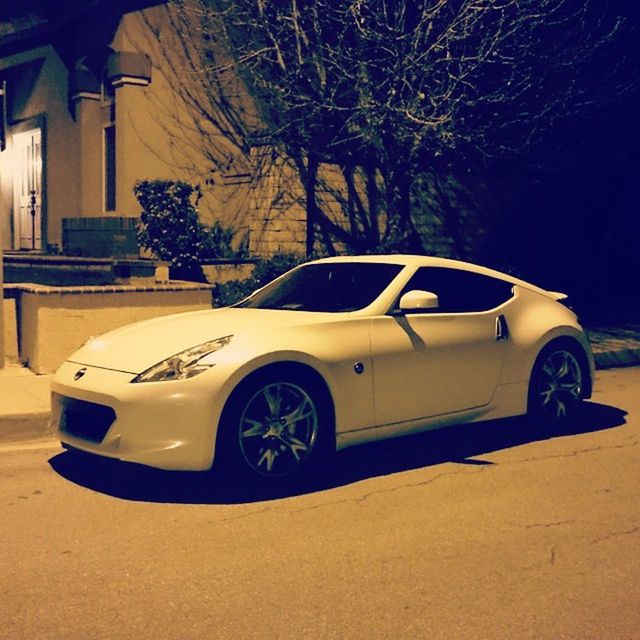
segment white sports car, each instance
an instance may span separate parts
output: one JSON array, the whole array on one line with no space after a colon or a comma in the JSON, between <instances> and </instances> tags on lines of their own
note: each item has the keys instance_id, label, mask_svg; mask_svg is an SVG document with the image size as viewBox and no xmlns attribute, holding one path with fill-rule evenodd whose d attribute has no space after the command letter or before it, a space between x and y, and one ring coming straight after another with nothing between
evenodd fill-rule
<instances>
[{"instance_id":1,"label":"white sports car","mask_svg":"<svg viewBox=\"0 0 640 640\"><path fill-rule=\"evenodd\" d=\"M86 452L165 469L204 470L222 462L237 472L260 477L286 477L313 468L326 452L378 439L392 437L454 423L475 422L529 413L542 423L560 423L574 416L583 399L591 396L594 366L589 344L575 314L559 301L565 297L491 269L446 259L395 255L320 259L295 268L232 307L173 315L133 324L90 340L60 367L52 382L53 413L63 445Z\"/></svg>"}]
</instances>

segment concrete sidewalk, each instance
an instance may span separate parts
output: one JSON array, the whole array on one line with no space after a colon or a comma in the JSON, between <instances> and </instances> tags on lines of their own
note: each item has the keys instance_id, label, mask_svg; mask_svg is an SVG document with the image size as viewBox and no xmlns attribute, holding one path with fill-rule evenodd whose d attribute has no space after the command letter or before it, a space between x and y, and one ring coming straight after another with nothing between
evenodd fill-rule
<instances>
[{"instance_id":1,"label":"concrete sidewalk","mask_svg":"<svg viewBox=\"0 0 640 640\"><path fill-rule=\"evenodd\" d=\"M4 369L0 369L0 441L5 442L40 438L51 434L49 387L52 375L36 375L20 365L9 363ZM626 366L640 365L640 324L630 324L622 327L601 327L587 331L593 350L597 368L602 369Z\"/></svg>"},{"instance_id":2,"label":"concrete sidewalk","mask_svg":"<svg viewBox=\"0 0 640 640\"><path fill-rule=\"evenodd\" d=\"M41 437L50 433L49 423L50 419L50 406L49 387L52 375L36 375L26 368L14 363L9 362L0 372L0 441L6 441L30 439Z\"/></svg>"}]
</instances>

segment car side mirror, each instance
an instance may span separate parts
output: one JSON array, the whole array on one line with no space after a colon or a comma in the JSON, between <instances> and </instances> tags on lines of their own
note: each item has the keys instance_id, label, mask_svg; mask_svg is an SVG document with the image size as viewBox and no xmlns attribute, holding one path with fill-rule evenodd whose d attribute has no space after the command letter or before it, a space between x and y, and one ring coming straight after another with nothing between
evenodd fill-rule
<instances>
[{"instance_id":1,"label":"car side mirror","mask_svg":"<svg viewBox=\"0 0 640 640\"><path fill-rule=\"evenodd\" d=\"M418 312L430 309L435 309L439 307L439 300L437 295L431 292L419 290L411 290L403 295L400 299L399 306L401 312Z\"/></svg>"}]
</instances>

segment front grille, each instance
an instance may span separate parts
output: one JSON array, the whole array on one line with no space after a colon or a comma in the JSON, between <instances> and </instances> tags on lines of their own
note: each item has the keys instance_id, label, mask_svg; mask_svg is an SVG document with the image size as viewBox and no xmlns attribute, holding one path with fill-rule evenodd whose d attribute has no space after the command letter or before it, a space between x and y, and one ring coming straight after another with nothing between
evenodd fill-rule
<instances>
[{"instance_id":1,"label":"front grille","mask_svg":"<svg viewBox=\"0 0 640 640\"><path fill-rule=\"evenodd\" d=\"M97 443L102 441L111 425L115 421L116 415L114 410L107 406L71 398L63 397L60 417L60 430L70 435Z\"/></svg>"}]
</instances>

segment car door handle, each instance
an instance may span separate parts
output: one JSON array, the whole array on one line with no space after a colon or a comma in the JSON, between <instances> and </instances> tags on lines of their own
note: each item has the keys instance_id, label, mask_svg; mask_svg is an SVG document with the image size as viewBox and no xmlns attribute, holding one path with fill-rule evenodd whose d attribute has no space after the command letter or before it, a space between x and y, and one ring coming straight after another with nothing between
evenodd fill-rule
<instances>
[{"instance_id":1,"label":"car door handle","mask_svg":"<svg viewBox=\"0 0 640 640\"><path fill-rule=\"evenodd\" d=\"M496 319L496 324L495 333L496 341L501 341L509 339L509 332L507 323L505 317L501 313Z\"/></svg>"}]
</instances>

